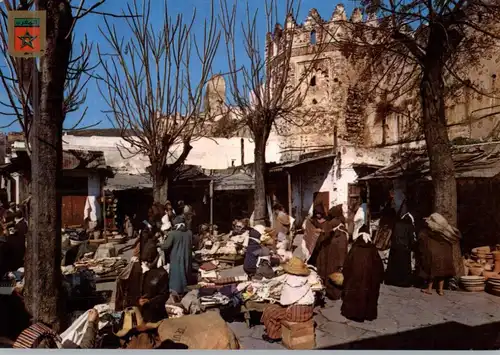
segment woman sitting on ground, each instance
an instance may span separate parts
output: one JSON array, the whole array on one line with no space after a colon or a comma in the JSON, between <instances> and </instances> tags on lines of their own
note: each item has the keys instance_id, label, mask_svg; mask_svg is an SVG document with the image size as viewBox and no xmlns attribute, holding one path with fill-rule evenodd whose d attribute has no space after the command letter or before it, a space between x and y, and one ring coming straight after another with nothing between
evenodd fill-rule
<instances>
[{"instance_id":1,"label":"woman sitting on ground","mask_svg":"<svg viewBox=\"0 0 500 355\"><path fill-rule=\"evenodd\" d=\"M313 316L315 297L308 280L309 279L310 271L305 263L297 257L293 257L283 268L287 275L285 276L280 298L280 304L272 304L266 307L262 315L261 321L264 325L266 330L262 337L266 341L272 343L281 341L281 322L284 320L292 322L305 322L311 320Z\"/></svg>"}]
</instances>

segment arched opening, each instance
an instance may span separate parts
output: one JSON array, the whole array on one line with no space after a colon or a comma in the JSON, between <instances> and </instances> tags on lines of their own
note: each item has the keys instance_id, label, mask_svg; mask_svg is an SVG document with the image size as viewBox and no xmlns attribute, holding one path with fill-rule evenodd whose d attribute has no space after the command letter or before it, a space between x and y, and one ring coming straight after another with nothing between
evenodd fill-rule
<instances>
[{"instance_id":1,"label":"arched opening","mask_svg":"<svg viewBox=\"0 0 500 355\"><path fill-rule=\"evenodd\" d=\"M310 86L312 87L316 86L316 76L313 76L310 81Z\"/></svg>"},{"instance_id":2,"label":"arched opening","mask_svg":"<svg viewBox=\"0 0 500 355\"><path fill-rule=\"evenodd\" d=\"M316 99L313 99L312 102L312 104L316 105L318 103Z\"/></svg>"},{"instance_id":3,"label":"arched opening","mask_svg":"<svg viewBox=\"0 0 500 355\"><path fill-rule=\"evenodd\" d=\"M310 43L314 45L315 45L317 40L316 35L316 31L312 30L314 31L311 31L310 36Z\"/></svg>"}]
</instances>

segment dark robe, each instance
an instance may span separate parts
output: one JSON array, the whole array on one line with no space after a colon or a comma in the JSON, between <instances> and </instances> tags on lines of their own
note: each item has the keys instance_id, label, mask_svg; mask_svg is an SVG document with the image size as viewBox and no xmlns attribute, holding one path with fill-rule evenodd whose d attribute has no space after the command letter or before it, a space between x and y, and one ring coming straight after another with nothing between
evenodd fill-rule
<instances>
[{"instance_id":1,"label":"dark robe","mask_svg":"<svg viewBox=\"0 0 500 355\"><path fill-rule=\"evenodd\" d=\"M329 275L336 272L341 272L348 252L348 236L346 228L336 217L333 220L323 223L322 227L324 231L320 234L315 247L315 252L313 255L318 274L322 279L326 287L326 296L334 301L340 299L341 293L341 289L334 285L329 279Z\"/></svg>"},{"instance_id":2,"label":"dark robe","mask_svg":"<svg viewBox=\"0 0 500 355\"><path fill-rule=\"evenodd\" d=\"M127 266L127 267L117 279L117 288L115 300L115 310L120 311L131 306L136 306L139 299L143 295L144 282L146 275L142 273L141 262L133 262ZM140 253L140 260L145 261L152 264L158 256L155 239L144 232L138 239L139 245L143 244L139 251ZM141 239L147 239L148 239L144 241Z\"/></svg>"},{"instance_id":3,"label":"dark robe","mask_svg":"<svg viewBox=\"0 0 500 355\"><path fill-rule=\"evenodd\" d=\"M181 228L169 231L165 242L161 247L169 257L170 263L170 268L169 283L170 291L174 291L180 295L184 294L187 290L188 282L188 277L191 277L192 261L192 232L185 227L179 227ZM174 226L184 222L184 220L180 215L173 220Z\"/></svg>"},{"instance_id":4,"label":"dark robe","mask_svg":"<svg viewBox=\"0 0 500 355\"><path fill-rule=\"evenodd\" d=\"M157 322L168 317L165 307L165 304L169 296L169 278L168 274L164 268L159 268L150 270L143 275L143 297L147 298L150 301L141 307L141 313L146 323L147 322Z\"/></svg>"},{"instance_id":5,"label":"dark robe","mask_svg":"<svg viewBox=\"0 0 500 355\"><path fill-rule=\"evenodd\" d=\"M30 326L30 316L27 310L26 310L23 298L15 292L10 295L0 295L0 313L2 316L2 320L0 323L0 337L5 337L12 340L16 339L22 331Z\"/></svg>"},{"instance_id":6,"label":"dark robe","mask_svg":"<svg viewBox=\"0 0 500 355\"><path fill-rule=\"evenodd\" d=\"M25 237L19 236L17 230L14 234L6 236L6 247L8 251L6 256L8 261L7 263L8 271L15 271L24 266L25 242Z\"/></svg>"},{"instance_id":7,"label":"dark robe","mask_svg":"<svg viewBox=\"0 0 500 355\"><path fill-rule=\"evenodd\" d=\"M259 255L258 255L261 248L261 244L256 240L260 240L261 234L256 230L252 228L249 232L249 236L250 238L245 252L244 263L243 268L246 274L250 277L256 274L257 268L257 262Z\"/></svg>"},{"instance_id":8,"label":"dark robe","mask_svg":"<svg viewBox=\"0 0 500 355\"><path fill-rule=\"evenodd\" d=\"M343 288L343 301L341 309L341 314L346 318L355 321L373 320L377 318L377 310L380 287L384 274L384 269L382 261L376 248L372 243L366 243L360 235L353 245L344 264L343 273L344 277Z\"/></svg>"},{"instance_id":9,"label":"dark robe","mask_svg":"<svg viewBox=\"0 0 500 355\"><path fill-rule=\"evenodd\" d=\"M453 261L453 252L452 245L443 239L439 233L433 232L427 227L424 227L419 233L418 238L420 263L419 264L419 276L426 280L431 280L435 278L446 278L454 276L456 274Z\"/></svg>"},{"instance_id":10,"label":"dark robe","mask_svg":"<svg viewBox=\"0 0 500 355\"><path fill-rule=\"evenodd\" d=\"M412 283L411 253L416 241L415 238L415 229L411 219L409 216L405 216L404 218L396 222L391 238L391 246L385 278L385 284L402 287L410 287Z\"/></svg>"},{"instance_id":11,"label":"dark robe","mask_svg":"<svg viewBox=\"0 0 500 355\"><path fill-rule=\"evenodd\" d=\"M9 245L7 244L7 240L5 236L0 236L0 280L9 270L10 266L9 249Z\"/></svg>"}]
</instances>

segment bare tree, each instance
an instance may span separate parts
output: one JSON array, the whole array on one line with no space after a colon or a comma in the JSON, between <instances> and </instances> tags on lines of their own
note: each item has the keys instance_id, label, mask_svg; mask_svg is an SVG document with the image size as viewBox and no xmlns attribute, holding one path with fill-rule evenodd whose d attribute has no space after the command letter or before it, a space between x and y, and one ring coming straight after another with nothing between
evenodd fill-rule
<instances>
[{"instance_id":1,"label":"bare tree","mask_svg":"<svg viewBox=\"0 0 500 355\"><path fill-rule=\"evenodd\" d=\"M1 10L2 22L0 37L4 46L3 50L9 74L2 72L1 78L7 101L0 104L9 110L6 114L19 122L25 135L30 154L32 176L31 180L30 225L25 256L26 280L24 292L26 305L35 322L40 321L52 326L56 331L62 327L65 319L64 304L62 297L60 260L61 256L61 199L56 189L62 179L62 137L63 121L67 114L76 110L85 100L85 83L89 80L82 75L89 67L89 58L90 46L84 41L81 52L72 57L73 45L72 31L78 19L94 11L104 0L96 1L88 8L84 8L86 1L80 1L78 6L72 6L69 0L3 0L4 6ZM13 59L7 53L7 33L6 20L8 11L17 10L36 10L45 10L47 14L46 49L43 57L38 60L30 59Z\"/></svg>"},{"instance_id":2,"label":"bare tree","mask_svg":"<svg viewBox=\"0 0 500 355\"><path fill-rule=\"evenodd\" d=\"M374 86L370 90L379 117L384 118L392 111L406 115L410 106L420 110L419 114L411 115L423 132L430 161L430 170L434 191L434 210L444 215L454 225L457 220L457 189L446 115L446 103L467 90L476 94L494 97L496 93L473 78L474 71L493 55L498 56L498 23L500 12L500 3L496 1L450 1L438 2L418 0L409 3L390 0L365 0L363 4L368 17L367 21L350 21L343 24L351 35L337 39L336 43L345 51L348 58L357 60L363 72L359 80Z\"/></svg>"},{"instance_id":3,"label":"bare tree","mask_svg":"<svg viewBox=\"0 0 500 355\"><path fill-rule=\"evenodd\" d=\"M151 162L150 171L153 180L155 201L165 203L167 199L168 181L174 171L183 164L192 148L189 142L203 134L203 122L206 116L201 114L204 87L210 76L213 61L219 44L220 34L217 28L212 3L210 18L204 21L203 38L200 42L195 33L194 27L199 25L196 21L196 11L188 22L181 14L172 17L164 0L164 21L160 28L153 28L149 22L151 11L151 0L146 1L136 1L129 5L125 14L131 14L139 10L144 14L142 18L132 18L127 20L130 37L126 39L120 36L115 26L106 21L106 26L101 31L111 49L110 55L97 49L105 72L99 88L109 107L108 116L113 124L122 131L122 137L131 147L122 146L132 154L145 154ZM195 67L200 73L196 79L192 74ZM179 155L175 150L180 144L182 148Z\"/></svg>"},{"instance_id":4,"label":"bare tree","mask_svg":"<svg viewBox=\"0 0 500 355\"><path fill-rule=\"evenodd\" d=\"M222 24L229 70L229 100L227 104L232 116L246 125L251 132L255 143L254 156L255 189L254 194L254 224L264 224L266 217L266 145L272 129L279 122L285 125L304 125L306 120L312 120L317 112L303 108L302 104L308 89L307 78L328 43L319 41L311 45L308 53L313 56L298 76L290 64L293 55L295 31L295 19L300 8L300 1L287 0L283 12L285 16L283 23L287 24L283 30L279 22L278 0L266 1L265 14L267 36L265 56L260 45L261 39L258 21L259 13L250 11L248 2L246 2L246 17L240 24L237 20L238 6L242 1L229 6L227 0L221 0L221 9L220 20ZM236 50L243 40L245 52L241 53ZM241 57L249 64L241 64Z\"/></svg>"}]
</instances>

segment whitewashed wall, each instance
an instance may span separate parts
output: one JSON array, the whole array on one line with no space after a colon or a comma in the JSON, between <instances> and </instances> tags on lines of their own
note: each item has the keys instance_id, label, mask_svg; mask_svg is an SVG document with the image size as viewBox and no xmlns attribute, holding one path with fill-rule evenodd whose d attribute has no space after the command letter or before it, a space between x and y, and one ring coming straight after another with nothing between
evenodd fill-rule
<instances>
[{"instance_id":1,"label":"whitewashed wall","mask_svg":"<svg viewBox=\"0 0 500 355\"><path fill-rule=\"evenodd\" d=\"M295 216L299 223L307 214L311 214L313 209L313 194L316 192L329 192L330 201L329 208L339 204L343 205L344 212L347 212L348 194L348 185L356 182L358 176L354 168L354 164L367 164L380 165L384 166L390 163L392 150L387 148L371 149L366 149L349 146L340 147L341 157L341 162L340 167L341 171L340 178L337 178L338 162L336 161L332 163L332 159L325 159L304 165L299 166L292 171L292 205L295 210Z\"/></svg>"},{"instance_id":2,"label":"whitewashed wall","mask_svg":"<svg viewBox=\"0 0 500 355\"><path fill-rule=\"evenodd\" d=\"M108 165L114 168L133 174L140 174L145 172L145 170L150 163L146 156L139 154L131 154L132 150L131 146L120 137L101 137L97 136L85 137L66 135L63 137L64 143L64 149L96 150L103 151ZM186 164L199 166L205 169L225 169L231 166L233 159L236 166L241 164L241 137L229 138L231 139L219 138L203 138L196 140L191 143L193 147L186 161ZM266 160L269 162L279 162L281 157L278 137L273 136L269 138L266 154ZM244 164L254 163L254 145L253 140L244 137ZM174 161L182 151L182 147L178 146L171 150L173 154L170 160Z\"/></svg>"}]
</instances>

